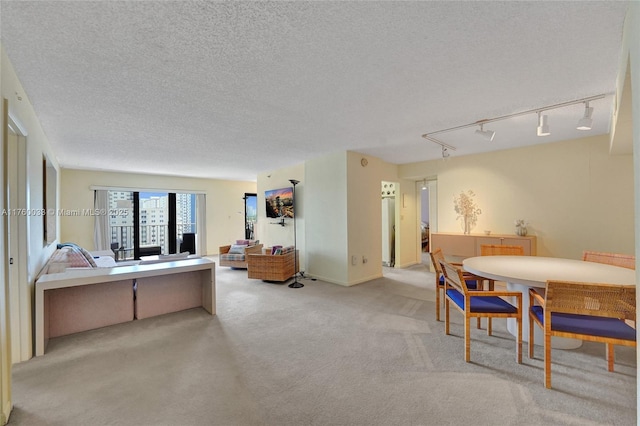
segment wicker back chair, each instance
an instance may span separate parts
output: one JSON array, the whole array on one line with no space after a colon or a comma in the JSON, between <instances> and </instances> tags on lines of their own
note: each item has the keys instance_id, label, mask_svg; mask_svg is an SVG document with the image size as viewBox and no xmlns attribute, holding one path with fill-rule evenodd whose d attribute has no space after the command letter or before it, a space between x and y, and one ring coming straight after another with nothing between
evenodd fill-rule
<instances>
[{"instance_id":1,"label":"wicker back chair","mask_svg":"<svg viewBox=\"0 0 640 426\"><path fill-rule=\"evenodd\" d=\"M607 345L608 371L614 371L614 345L636 346L636 330L625 322L625 320L636 321L636 285L621 285L557 281L547 281L544 300L538 291L529 290L530 305L529 318L529 357L533 359L534 349L534 337L533 328L535 323L544 330L544 354L545 388L551 388L551 336L575 338L587 341L603 342Z\"/></svg>"},{"instance_id":2,"label":"wicker back chair","mask_svg":"<svg viewBox=\"0 0 640 426\"><path fill-rule=\"evenodd\" d=\"M522 246L512 245L499 245L483 244L480 246L481 250L481 256L506 255L524 255L524 250Z\"/></svg>"},{"instance_id":3,"label":"wicker back chair","mask_svg":"<svg viewBox=\"0 0 640 426\"><path fill-rule=\"evenodd\" d=\"M488 318L487 334L491 336L491 318L516 318L517 323L516 354L517 363L522 363L522 293L518 291L514 292L500 291L474 291L468 289L462 270L446 262L440 262L445 278L445 334L450 335L449 318L449 306L451 302L464 315L465 361L470 363L470 318L474 317L479 318L484 317ZM503 299L505 297L513 297L517 301L515 306Z\"/></svg>"},{"instance_id":4,"label":"wicker back chair","mask_svg":"<svg viewBox=\"0 0 640 426\"><path fill-rule=\"evenodd\" d=\"M613 265L635 270L636 263L635 260L635 256L631 255L612 253L602 252L588 251L584 251L582 260L587 261L598 263Z\"/></svg>"},{"instance_id":5,"label":"wicker back chair","mask_svg":"<svg viewBox=\"0 0 640 426\"><path fill-rule=\"evenodd\" d=\"M444 292L445 280L442 268L440 262L445 262L444 254L440 248L437 248L430 252L430 256L435 272L436 311L436 320L440 321L441 298L440 295L441 291ZM467 286L470 289L480 289L484 278L476 276L465 271L463 271L464 278ZM461 263L450 263L457 267L461 267ZM477 328L480 328L480 319L478 318Z\"/></svg>"},{"instance_id":6,"label":"wicker back chair","mask_svg":"<svg viewBox=\"0 0 640 426\"><path fill-rule=\"evenodd\" d=\"M524 249L522 246L512 245L499 245L483 244L480 246L481 252L481 256L511 255L517 255L521 256L524 255ZM489 279L488 284L489 290L493 290L495 285L495 280Z\"/></svg>"}]
</instances>

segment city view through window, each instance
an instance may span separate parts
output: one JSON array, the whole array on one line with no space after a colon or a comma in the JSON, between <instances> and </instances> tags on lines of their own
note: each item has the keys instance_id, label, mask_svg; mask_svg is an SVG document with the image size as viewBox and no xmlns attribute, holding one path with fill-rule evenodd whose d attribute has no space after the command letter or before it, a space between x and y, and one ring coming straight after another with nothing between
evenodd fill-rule
<instances>
[{"instance_id":1,"label":"city view through window","mask_svg":"<svg viewBox=\"0 0 640 426\"><path fill-rule=\"evenodd\" d=\"M247 239L255 239L255 226L257 222L257 198L256 194L245 193L245 237Z\"/></svg>"},{"instance_id":2,"label":"city view through window","mask_svg":"<svg viewBox=\"0 0 640 426\"><path fill-rule=\"evenodd\" d=\"M169 244L171 232L169 232L170 218L170 194L159 192L138 192L139 222L138 242L141 252L157 254L170 254ZM134 211L135 193L130 191L109 191L109 206L112 212L117 212L117 215L112 215L109 220L112 248L119 251L119 259L133 259L135 243L134 236ZM176 229L176 252L181 250L180 244L184 233L196 233L196 195L175 193L176 215L174 220Z\"/></svg>"}]
</instances>

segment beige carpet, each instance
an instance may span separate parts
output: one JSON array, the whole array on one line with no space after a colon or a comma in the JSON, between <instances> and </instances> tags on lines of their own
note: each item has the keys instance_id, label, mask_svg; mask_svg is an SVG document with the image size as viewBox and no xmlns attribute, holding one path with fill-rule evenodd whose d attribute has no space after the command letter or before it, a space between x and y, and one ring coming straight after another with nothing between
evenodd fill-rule
<instances>
[{"instance_id":1,"label":"beige carpet","mask_svg":"<svg viewBox=\"0 0 640 426\"><path fill-rule=\"evenodd\" d=\"M298 289L246 279L246 271L217 268L218 315L212 318L201 308L115 326L51 340L47 354L13 367L13 408L10 425L423 425L463 425L636 424L636 377L635 348L617 348L616 373L607 373L602 344L586 343L579 350L553 352L553 391L543 388L542 348L537 346L536 359L530 360L524 353L522 366L515 363L515 343L502 321L495 321L495 336L488 337L485 330L472 330L471 363L464 363L461 315L452 311L452 336L444 335L444 323L435 321L432 275L422 265L404 270L387 269L385 278L349 288L302 278L305 288Z\"/></svg>"}]
</instances>

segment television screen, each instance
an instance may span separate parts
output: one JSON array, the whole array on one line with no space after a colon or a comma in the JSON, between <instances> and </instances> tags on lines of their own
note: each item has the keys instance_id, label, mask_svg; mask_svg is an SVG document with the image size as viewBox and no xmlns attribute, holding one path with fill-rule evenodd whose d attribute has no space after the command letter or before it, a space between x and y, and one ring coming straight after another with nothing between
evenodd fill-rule
<instances>
[{"instance_id":1,"label":"television screen","mask_svg":"<svg viewBox=\"0 0 640 426\"><path fill-rule=\"evenodd\" d=\"M284 188L265 191L266 215L269 218L294 218L293 190L292 186L287 188Z\"/></svg>"}]
</instances>

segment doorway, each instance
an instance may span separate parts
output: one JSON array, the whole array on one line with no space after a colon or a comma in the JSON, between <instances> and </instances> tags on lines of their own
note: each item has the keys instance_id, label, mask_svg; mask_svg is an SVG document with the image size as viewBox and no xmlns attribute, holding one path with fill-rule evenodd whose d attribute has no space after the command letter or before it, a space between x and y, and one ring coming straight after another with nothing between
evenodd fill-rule
<instances>
[{"instance_id":1,"label":"doorway","mask_svg":"<svg viewBox=\"0 0 640 426\"><path fill-rule=\"evenodd\" d=\"M431 234L437 231L437 179L424 179L416 182L416 197L419 201L417 204L418 211L417 213L418 223L417 223L419 239L418 246L421 263L431 266L431 262L429 254L432 249L431 238Z\"/></svg>"},{"instance_id":2,"label":"doorway","mask_svg":"<svg viewBox=\"0 0 640 426\"><path fill-rule=\"evenodd\" d=\"M396 201L398 182L393 182L381 181L381 197L382 219L382 266L395 267L396 243L396 207L397 203Z\"/></svg>"}]
</instances>

